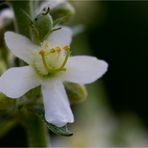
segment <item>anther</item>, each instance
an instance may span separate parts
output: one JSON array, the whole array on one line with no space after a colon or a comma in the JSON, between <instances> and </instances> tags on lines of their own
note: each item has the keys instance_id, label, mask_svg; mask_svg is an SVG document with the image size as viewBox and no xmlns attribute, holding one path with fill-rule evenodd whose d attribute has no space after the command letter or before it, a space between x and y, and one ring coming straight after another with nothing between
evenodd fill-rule
<instances>
[{"instance_id":1,"label":"anther","mask_svg":"<svg viewBox=\"0 0 148 148\"><path fill-rule=\"evenodd\" d=\"M42 56L44 56L45 53L44 50L40 50L42 51L39 51L39 54Z\"/></svg>"},{"instance_id":2,"label":"anther","mask_svg":"<svg viewBox=\"0 0 148 148\"><path fill-rule=\"evenodd\" d=\"M63 48L66 52L70 50L70 46L69 45L65 45Z\"/></svg>"},{"instance_id":3,"label":"anther","mask_svg":"<svg viewBox=\"0 0 148 148\"><path fill-rule=\"evenodd\" d=\"M56 47L55 49L58 53L61 52L61 48L60 47Z\"/></svg>"},{"instance_id":4,"label":"anther","mask_svg":"<svg viewBox=\"0 0 148 148\"><path fill-rule=\"evenodd\" d=\"M55 53L55 49L53 48L51 48L50 51L50 53Z\"/></svg>"},{"instance_id":5,"label":"anther","mask_svg":"<svg viewBox=\"0 0 148 148\"><path fill-rule=\"evenodd\" d=\"M44 8L42 14L42 15L46 15L50 12L50 8L48 7L46 8Z\"/></svg>"}]
</instances>

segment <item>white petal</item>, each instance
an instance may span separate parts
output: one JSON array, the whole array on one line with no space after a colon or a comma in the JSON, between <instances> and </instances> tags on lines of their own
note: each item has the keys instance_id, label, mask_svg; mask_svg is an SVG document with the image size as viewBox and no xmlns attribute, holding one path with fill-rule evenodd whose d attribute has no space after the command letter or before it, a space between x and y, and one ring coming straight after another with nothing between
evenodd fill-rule
<instances>
[{"instance_id":1,"label":"white petal","mask_svg":"<svg viewBox=\"0 0 148 148\"><path fill-rule=\"evenodd\" d=\"M38 8L37 8L35 12L37 13L35 14L38 14L42 12L44 8L45 8L49 7L50 9L51 10L56 8L63 4L63 3L67 1L65 0L49 0L51 1L47 0L43 2L42 2Z\"/></svg>"},{"instance_id":2,"label":"white petal","mask_svg":"<svg viewBox=\"0 0 148 148\"><path fill-rule=\"evenodd\" d=\"M12 21L13 16L14 18L13 11L9 8L7 8L1 11L0 12L0 29Z\"/></svg>"},{"instance_id":3,"label":"white petal","mask_svg":"<svg viewBox=\"0 0 148 148\"><path fill-rule=\"evenodd\" d=\"M74 56L76 57L71 57L68 59L66 71L65 73L61 74L61 77L64 81L68 81L82 84L86 84L91 83L95 81L99 78L107 71L108 65L105 61L97 59L97 58L89 56Z\"/></svg>"},{"instance_id":4,"label":"white petal","mask_svg":"<svg viewBox=\"0 0 148 148\"><path fill-rule=\"evenodd\" d=\"M9 8L7 8L1 11L0 12L0 17L5 18L13 18L14 16L13 11Z\"/></svg>"},{"instance_id":5,"label":"white petal","mask_svg":"<svg viewBox=\"0 0 148 148\"><path fill-rule=\"evenodd\" d=\"M32 54L33 50L37 50L39 47L35 45L27 38L19 34L12 32L6 32L5 35L5 39L7 47L9 48L14 55L28 63L33 62L31 61L32 57Z\"/></svg>"},{"instance_id":6,"label":"white petal","mask_svg":"<svg viewBox=\"0 0 148 148\"><path fill-rule=\"evenodd\" d=\"M65 45L70 45L72 38L72 32L70 28L66 27L62 27L62 28L51 33L47 40L48 40L48 44L50 48L59 47L63 48Z\"/></svg>"},{"instance_id":7,"label":"white petal","mask_svg":"<svg viewBox=\"0 0 148 148\"><path fill-rule=\"evenodd\" d=\"M38 78L36 74L35 74L33 69L29 66L23 66L25 67L12 68L8 69L0 78L0 92L4 93L7 96L11 98L18 98L25 94L26 92L35 87L39 85L40 83Z\"/></svg>"},{"instance_id":8,"label":"white petal","mask_svg":"<svg viewBox=\"0 0 148 148\"><path fill-rule=\"evenodd\" d=\"M42 90L43 98L45 109L45 117L48 122L59 127L61 127L68 123L70 123L74 121L73 116L69 103L64 87L61 81L57 80L49 80L51 81L44 82L42 85Z\"/></svg>"}]
</instances>

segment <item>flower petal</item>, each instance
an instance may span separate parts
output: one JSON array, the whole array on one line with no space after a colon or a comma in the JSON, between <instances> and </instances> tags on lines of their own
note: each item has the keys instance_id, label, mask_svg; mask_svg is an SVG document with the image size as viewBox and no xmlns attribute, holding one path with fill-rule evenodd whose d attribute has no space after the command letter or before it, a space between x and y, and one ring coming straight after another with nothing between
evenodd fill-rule
<instances>
[{"instance_id":1,"label":"flower petal","mask_svg":"<svg viewBox=\"0 0 148 148\"><path fill-rule=\"evenodd\" d=\"M10 8L7 8L1 11L0 12L0 29L1 29L6 25L10 23L14 17L13 12Z\"/></svg>"},{"instance_id":2,"label":"flower petal","mask_svg":"<svg viewBox=\"0 0 148 148\"><path fill-rule=\"evenodd\" d=\"M71 57L68 59L66 71L65 73L61 74L61 78L65 81L73 82L82 84L86 84L91 83L95 81L99 78L107 71L108 65L105 61L97 59L97 58L89 56L74 56L76 57Z\"/></svg>"},{"instance_id":3,"label":"flower petal","mask_svg":"<svg viewBox=\"0 0 148 148\"><path fill-rule=\"evenodd\" d=\"M70 45L72 38L72 30L71 32L70 28L66 27L62 27L62 28L51 33L47 40L48 40L48 44L50 48L59 47L63 48L65 45Z\"/></svg>"},{"instance_id":4,"label":"flower petal","mask_svg":"<svg viewBox=\"0 0 148 148\"><path fill-rule=\"evenodd\" d=\"M49 0L51 1L48 0L44 1L39 5L39 8L38 6L35 12L37 12L34 14L40 14L43 10L45 8L49 7L50 9L51 10L52 10L58 7L64 3L65 2L67 1L65 0Z\"/></svg>"},{"instance_id":5,"label":"flower petal","mask_svg":"<svg viewBox=\"0 0 148 148\"><path fill-rule=\"evenodd\" d=\"M48 122L59 127L61 127L68 123L70 123L74 121L73 116L68 99L63 85L62 82L57 79L58 80L51 80L47 81L42 84L42 88L43 100L45 108L45 117Z\"/></svg>"},{"instance_id":6,"label":"flower petal","mask_svg":"<svg viewBox=\"0 0 148 148\"><path fill-rule=\"evenodd\" d=\"M7 96L11 98L18 98L20 97L28 91L33 88L39 85L40 83L38 78L36 74L35 74L33 69L29 66L25 66L23 67L15 68L11 68L6 71L0 78L0 91L6 95Z\"/></svg>"},{"instance_id":7,"label":"flower petal","mask_svg":"<svg viewBox=\"0 0 148 148\"><path fill-rule=\"evenodd\" d=\"M35 50L36 48L36 51L39 47L35 45L27 38L19 34L13 32L9 32L9 31L5 33L5 39L7 47L9 48L14 55L28 63L32 62L31 59L33 58L31 58L33 50Z\"/></svg>"}]
</instances>

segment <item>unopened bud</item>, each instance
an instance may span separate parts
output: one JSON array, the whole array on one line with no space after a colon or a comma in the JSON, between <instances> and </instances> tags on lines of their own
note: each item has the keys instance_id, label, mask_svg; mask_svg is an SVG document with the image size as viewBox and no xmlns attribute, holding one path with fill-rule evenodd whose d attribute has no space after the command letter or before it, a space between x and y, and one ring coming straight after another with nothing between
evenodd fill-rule
<instances>
[{"instance_id":1,"label":"unopened bud","mask_svg":"<svg viewBox=\"0 0 148 148\"><path fill-rule=\"evenodd\" d=\"M34 40L39 39L40 42L44 40L50 31L51 31L53 26L53 22L52 18L49 13L50 9L51 8L46 8L40 13L42 14L37 15L33 21L32 27L33 39Z\"/></svg>"},{"instance_id":2,"label":"unopened bud","mask_svg":"<svg viewBox=\"0 0 148 148\"><path fill-rule=\"evenodd\" d=\"M87 98L87 91L84 85L76 84L78 83L65 82L64 84L68 97L71 104L75 104L79 103L83 101Z\"/></svg>"},{"instance_id":3,"label":"unopened bud","mask_svg":"<svg viewBox=\"0 0 148 148\"><path fill-rule=\"evenodd\" d=\"M57 7L51 11L51 15L52 15L54 21L57 21L57 24L62 24L66 22L75 14L75 10L73 6L68 2L66 2L61 5L59 6L61 7Z\"/></svg>"}]
</instances>

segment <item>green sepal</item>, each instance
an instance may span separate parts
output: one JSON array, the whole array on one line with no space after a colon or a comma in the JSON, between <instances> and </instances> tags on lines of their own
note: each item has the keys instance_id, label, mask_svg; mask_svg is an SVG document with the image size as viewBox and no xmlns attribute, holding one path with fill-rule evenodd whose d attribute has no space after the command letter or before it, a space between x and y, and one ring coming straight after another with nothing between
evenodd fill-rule
<instances>
[{"instance_id":1,"label":"green sepal","mask_svg":"<svg viewBox=\"0 0 148 148\"><path fill-rule=\"evenodd\" d=\"M67 125L62 127L58 127L54 125L47 122L44 117L44 110L43 106L41 107L37 107L39 108L35 107L29 110L33 112L42 119L50 131L52 131L54 134L64 136L71 136L74 134L72 133L68 130L68 129Z\"/></svg>"},{"instance_id":2,"label":"green sepal","mask_svg":"<svg viewBox=\"0 0 148 148\"><path fill-rule=\"evenodd\" d=\"M57 135L66 136L71 136L74 134L72 133L68 130L68 129L67 125L66 125L62 127L57 127L54 125L50 124L46 122L47 126L51 131Z\"/></svg>"},{"instance_id":3,"label":"green sepal","mask_svg":"<svg viewBox=\"0 0 148 148\"><path fill-rule=\"evenodd\" d=\"M70 102L70 104L75 104L79 103L83 101L87 98L87 91L84 85L76 84L78 83L65 82L64 84L66 91L67 94Z\"/></svg>"}]
</instances>

